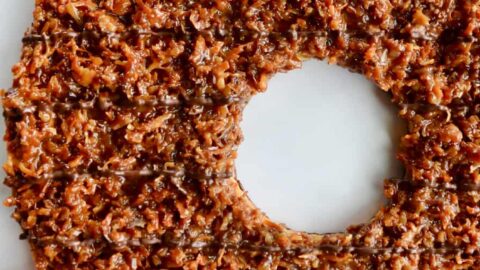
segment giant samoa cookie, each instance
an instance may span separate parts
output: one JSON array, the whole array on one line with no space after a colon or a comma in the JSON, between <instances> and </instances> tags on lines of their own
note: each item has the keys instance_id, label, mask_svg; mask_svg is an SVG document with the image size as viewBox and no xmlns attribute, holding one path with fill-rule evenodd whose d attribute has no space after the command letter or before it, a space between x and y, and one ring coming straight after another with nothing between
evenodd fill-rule
<instances>
[{"instance_id":1,"label":"giant samoa cookie","mask_svg":"<svg viewBox=\"0 0 480 270\"><path fill-rule=\"evenodd\" d=\"M32 247L37 269L401 269L480 268L480 45L480 7L478 1L456 0L349 0L174 0L37 0L33 25L25 36L21 61L15 66L13 87L3 95L7 132L8 154L6 183L14 193L5 203L15 208L13 216L19 223ZM308 58L324 59L363 74L388 93L408 124L408 133L402 139L398 157L406 168L406 179L386 180L384 192L389 201L367 224L351 227L345 233L322 235L295 232L271 221L248 199L236 178L234 163L242 136L239 125L244 107L256 93L266 90L268 79L275 73L301 67L301 61Z\"/></svg>"}]
</instances>

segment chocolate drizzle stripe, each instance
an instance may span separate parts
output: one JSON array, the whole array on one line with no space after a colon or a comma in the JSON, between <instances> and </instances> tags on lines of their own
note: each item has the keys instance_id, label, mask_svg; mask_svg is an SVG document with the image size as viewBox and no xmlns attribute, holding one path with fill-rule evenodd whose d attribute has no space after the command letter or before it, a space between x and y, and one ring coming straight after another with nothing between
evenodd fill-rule
<instances>
[{"instance_id":1,"label":"chocolate drizzle stripe","mask_svg":"<svg viewBox=\"0 0 480 270\"><path fill-rule=\"evenodd\" d=\"M135 36L146 36L163 37L167 36L174 37L179 37L201 35L209 35L216 32L214 29L210 30L194 31L188 32L189 31L180 32L169 30L152 31L135 29L129 29L122 32L104 32L84 30L85 31L79 32L69 31L46 34L28 34L23 37L22 42L25 43L31 43L47 41L60 38L76 38L80 37L89 38L99 38L103 37L124 39L125 38ZM234 34L233 32L221 32L216 35L226 37L236 34L245 35L251 35L267 37L286 37L296 39L300 36L320 36L327 37L330 33L326 31L316 30L318 31L301 31L289 30L284 32L274 31L261 31L237 29Z\"/></svg>"},{"instance_id":2,"label":"chocolate drizzle stripe","mask_svg":"<svg viewBox=\"0 0 480 270\"><path fill-rule=\"evenodd\" d=\"M412 254L418 254L427 253L442 254L454 252L461 252L465 250L463 248L455 247L451 247L427 248L407 248L395 247L377 248L362 246L345 246L325 245L321 245L311 249L297 249L301 253L308 253L316 251L321 251L337 253L356 253L360 255L371 255L384 253L391 254L397 254L401 253Z\"/></svg>"},{"instance_id":3,"label":"chocolate drizzle stripe","mask_svg":"<svg viewBox=\"0 0 480 270\"><path fill-rule=\"evenodd\" d=\"M443 182L439 183L437 182L419 181L415 181L399 178L392 178L385 181L387 183L391 183L399 185L402 184L406 184L412 187L420 188L424 188L424 187L428 188L437 189L463 191L476 191L480 190L480 184L470 183L447 183Z\"/></svg>"},{"instance_id":4,"label":"chocolate drizzle stripe","mask_svg":"<svg viewBox=\"0 0 480 270\"><path fill-rule=\"evenodd\" d=\"M114 242L107 239L89 239L81 241L71 240L49 239L36 239L26 236L29 240L43 246L54 244L59 244L69 248L77 248L83 246L91 246L98 244L105 243L117 248L122 248L128 246L139 247L147 245L148 246L158 245L188 249L205 250L211 249L216 250L223 249L227 250L260 251L270 253L293 253L299 255L318 252L339 253L355 253L359 255L364 256L379 254L420 254L429 253L436 254L461 253L465 251L463 247L445 246L433 248L423 247L414 248L392 247L377 248L364 246L340 246L328 244L319 245L314 247L306 248L292 247L294 248L283 248L276 246L265 246L253 245L248 243L238 244L213 242L211 243L203 241L193 241L189 243L183 243L176 241L167 241L156 238L150 238L134 239L123 241Z\"/></svg>"},{"instance_id":5,"label":"chocolate drizzle stripe","mask_svg":"<svg viewBox=\"0 0 480 270\"><path fill-rule=\"evenodd\" d=\"M25 176L26 179L51 179L55 180L58 179L66 179L64 178L76 179L84 177L99 176L115 176L129 178L133 178L155 176L159 176L164 175L174 177L184 177L188 178L201 180L218 179L226 179L230 178L234 176L234 174L230 172L218 173L207 173L205 174L188 172L184 169L166 169L162 170L144 169L139 170L99 170L95 171L73 172L65 170L60 170L45 174L33 177L29 176Z\"/></svg>"},{"instance_id":6,"label":"chocolate drizzle stripe","mask_svg":"<svg viewBox=\"0 0 480 270\"><path fill-rule=\"evenodd\" d=\"M250 99L234 96L229 97L215 98L204 97L182 99L143 99L137 98L128 102L124 102L119 105L115 104L115 107L147 108L164 107L200 106L212 107L221 106L237 103L247 102ZM89 101L71 102L56 102L49 104L41 103L37 105L29 105L18 110L20 114L25 114L35 112L39 108L53 108L62 111L70 111L73 109L91 109L98 108L105 110L113 105L111 100L102 100L97 98ZM6 111L7 115L10 114L14 115L19 114L13 112L11 111Z\"/></svg>"}]
</instances>

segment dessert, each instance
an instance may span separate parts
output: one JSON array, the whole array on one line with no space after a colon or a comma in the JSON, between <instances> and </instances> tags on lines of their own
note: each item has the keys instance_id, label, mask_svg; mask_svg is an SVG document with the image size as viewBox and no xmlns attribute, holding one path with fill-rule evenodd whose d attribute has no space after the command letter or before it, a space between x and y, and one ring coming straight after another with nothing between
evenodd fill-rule
<instances>
[{"instance_id":1,"label":"dessert","mask_svg":"<svg viewBox=\"0 0 480 270\"><path fill-rule=\"evenodd\" d=\"M15 66L13 87L2 94L7 131L8 160L4 167L12 194L6 201L24 232L20 237L29 240L37 269L351 269L480 268L480 190L479 78L478 5L470 1L367 1L246 1L62 0L37 0L33 26L26 32L21 60ZM315 234L293 231L268 219L249 199L236 178L234 162L242 137L239 125L244 107L254 95L267 89L268 79L276 73L300 67L303 60L309 58L324 59L363 74L390 95L402 118L408 122L408 133L402 137L398 157L407 169L404 179L386 179L384 192L389 202L368 223L349 227L345 233Z\"/></svg>"}]
</instances>

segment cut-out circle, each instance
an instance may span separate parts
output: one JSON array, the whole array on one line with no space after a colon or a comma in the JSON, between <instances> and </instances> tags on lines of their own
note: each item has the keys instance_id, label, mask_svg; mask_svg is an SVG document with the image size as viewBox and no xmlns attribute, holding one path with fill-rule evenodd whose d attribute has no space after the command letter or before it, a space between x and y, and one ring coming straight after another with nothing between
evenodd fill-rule
<instances>
[{"instance_id":1,"label":"cut-out circle","mask_svg":"<svg viewBox=\"0 0 480 270\"><path fill-rule=\"evenodd\" d=\"M292 229L311 232L335 232L342 231L350 225L367 222L378 210L384 202L381 186L385 176L402 176L402 167L395 159L396 144L404 131L398 117L396 108L391 104L388 94L381 91L372 83L360 75L320 61L312 60L304 63L302 69L291 71L287 74L277 74L271 81L267 92L254 97L245 111L242 126L245 138L239 150L239 156L236 163L238 176L253 202L273 220L285 224Z\"/></svg>"}]
</instances>

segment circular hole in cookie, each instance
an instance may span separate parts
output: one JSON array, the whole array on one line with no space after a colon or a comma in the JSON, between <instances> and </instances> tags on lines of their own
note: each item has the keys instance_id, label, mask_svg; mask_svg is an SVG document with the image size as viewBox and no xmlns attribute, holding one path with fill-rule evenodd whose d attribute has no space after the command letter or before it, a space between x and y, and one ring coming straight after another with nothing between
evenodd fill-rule
<instances>
[{"instance_id":1,"label":"circular hole in cookie","mask_svg":"<svg viewBox=\"0 0 480 270\"><path fill-rule=\"evenodd\" d=\"M240 147L237 163L237 175L252 201L274 221L286 224L290 228L297 230L322 233L343 231L347 226L367 222L384 203L382 179L403 176L403 169L400 163L395 159L397 143L405 130L405 124L397 115L397 109L390 101L390 97L361 75L352 73L345 69L319 61L306 61L302 69L291 71L287 74L278 74L269 82L268 92L256 95L245 109L242 125L245 140Z\"/></svg>"}]
</instances>

